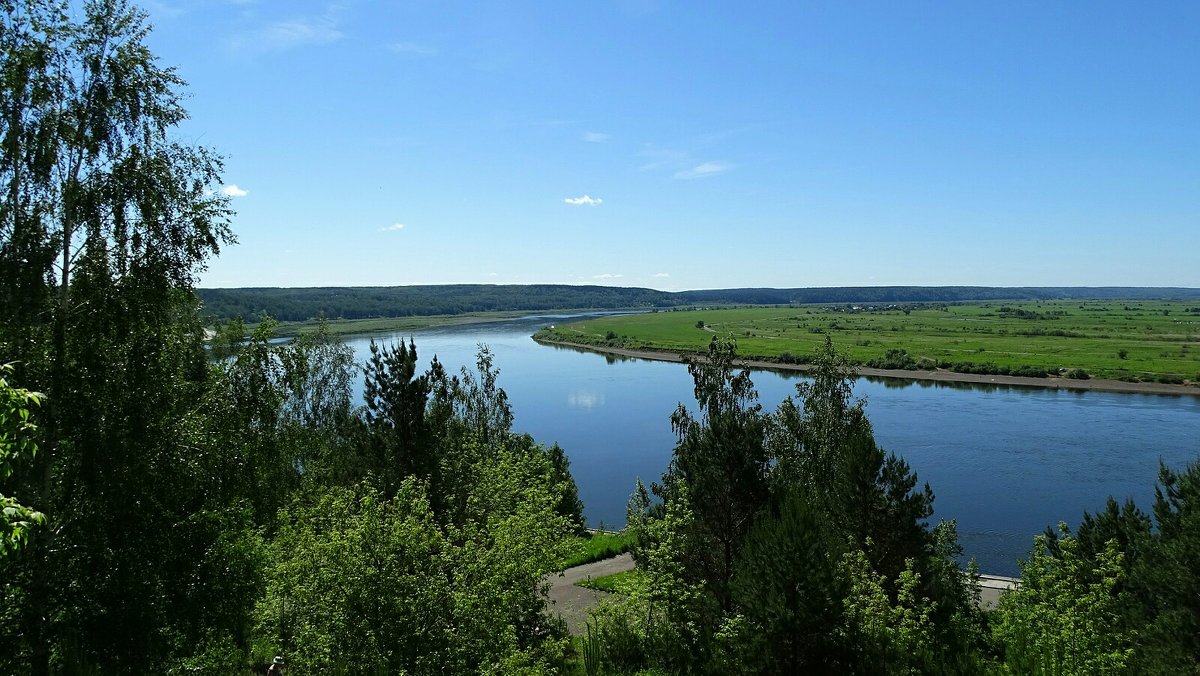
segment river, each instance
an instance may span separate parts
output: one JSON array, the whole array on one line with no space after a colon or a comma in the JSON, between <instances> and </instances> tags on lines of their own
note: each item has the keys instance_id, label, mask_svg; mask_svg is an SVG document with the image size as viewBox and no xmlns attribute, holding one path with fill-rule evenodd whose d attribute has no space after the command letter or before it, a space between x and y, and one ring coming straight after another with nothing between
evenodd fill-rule
<instances>
[{"instance_id":1,"label":"river","mask_svg":"<svg viewBox=\"0 0 1200 676\"><path fill-rule=\"evenodd\" d=\"M1200 456L1200 397L1093 392L870 379L858 379L854 395L863 397L880 446L905 458L922 481L928 481L936 497L934 519L955 519L966 556L976 558L984 573L1017 575L1017 559L1028 555L1034 535L1062 520L1074 526L1085 512L1102 509L1107 496L1131 497L1147 512L1152 503L1159 459L1178 469ZM539 327L566 320L566 316L540 315L513 320L412 332L423 365L435 354L451 373L466 365L473 367L478 344L489 345L514 411L515 428L546 444L557 442L567 451L590 526L619 526L624 523L626 502L637 478L657 480L668 464L675 439L668 418L679 403L692 404L692 382L683 364L611 357L572 349L538 345L530 337ZM759 370L752 375L765 408L771 409L795 391L800 375ZM347 337L347 342L362 360L370 340L389 341L409 338L408 333Z\"/></svg>"}]
</instances>

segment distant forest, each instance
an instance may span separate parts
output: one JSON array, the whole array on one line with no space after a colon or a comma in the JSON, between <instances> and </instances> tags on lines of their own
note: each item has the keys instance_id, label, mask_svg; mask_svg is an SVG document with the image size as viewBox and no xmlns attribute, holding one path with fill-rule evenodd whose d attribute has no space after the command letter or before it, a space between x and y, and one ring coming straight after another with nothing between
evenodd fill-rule
<instances>
[{"instance_id":1,"label":"distant forest","mask_svg":"<svg viewBox=\"0 0 1200 676\"><path fill-rule=\"evenodd\" d=\"M907 303L1003 300L1141 300L1160 299L1181 300L1200 299L1200 289L1167 287L1034 287L914 286L828 287L778 289L752 288L666 292L643 288L538 284L534 285L472 285L466 284L381 287L243 288L198 289L206 318L225 320L238 317L251 321L266 314L281 321L301 321L319 317L349 319L404 317L492 311L534 311L556 309L589 309L664 308L702 304Z\"/></svg>"}]
</instances>

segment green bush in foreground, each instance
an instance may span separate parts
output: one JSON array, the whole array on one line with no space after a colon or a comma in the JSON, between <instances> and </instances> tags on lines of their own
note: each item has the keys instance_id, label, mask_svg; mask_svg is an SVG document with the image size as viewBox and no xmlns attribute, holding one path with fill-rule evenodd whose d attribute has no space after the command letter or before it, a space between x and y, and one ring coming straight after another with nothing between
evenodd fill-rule
<instances>
[{"instance_id":1,"label":"green bush in foreground","mask_svg":"<svg viewBox=\"0 0 1200 676\"><path fill-rule=\"evenodd\" d=\"M554 670L561 662L566 639L554 635L542 615L544 608L539 581L560 557L569 523L555 512L551 496L507 491L510 474L537 475L527 458L498 457L496 473L480 482L479 491L502 491L509 495L510 509L458 527L439 526L420 482L406 478L390 500L366 484L353 489L325 489L312 502L298 503L283 514L284 525L270 547L271 557L266 597L259 603L259 632L264 638L275 637L291 662L305 673L328 673L347 666L368 673L511 673L521 670Z\"/></svg>"}]
</instances>

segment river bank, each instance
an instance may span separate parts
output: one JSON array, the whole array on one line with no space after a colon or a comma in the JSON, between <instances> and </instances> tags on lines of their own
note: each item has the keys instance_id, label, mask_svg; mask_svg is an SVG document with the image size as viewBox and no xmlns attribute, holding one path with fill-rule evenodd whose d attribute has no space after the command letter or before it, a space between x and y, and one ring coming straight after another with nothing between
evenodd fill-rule
<instances>
[{"instance_id":1,"label":"river bank","mask_svg":"<svg viewBox=\"0 0 1200 676\"><path fill-rule=\"evenodd\" d=\"M1091 379L1085 380L1057 377L1036 378L1032 377L961 373L947 370L910 370L857 367L858 376L910 380L974 384L983 384L1070 390L1200 397L1200 387L1176 384L1137 382L1103 379ZM565 341L558 341L534 338L540 344L564 347L602 354L649 360L681 363L687 355L675 352L644 349L631 349L590 345ZM740 364L753 369L806 372L813 366L804 364L784 364L776 362L755 360L739 360Z\"/></svg>"}]
</instances>

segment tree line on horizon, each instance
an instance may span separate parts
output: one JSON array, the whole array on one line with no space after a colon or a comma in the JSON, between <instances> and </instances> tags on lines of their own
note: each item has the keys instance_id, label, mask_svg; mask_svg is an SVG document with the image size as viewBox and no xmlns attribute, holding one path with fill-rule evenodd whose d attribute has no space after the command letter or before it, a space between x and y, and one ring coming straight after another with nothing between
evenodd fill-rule
<instances>
[{"instance_id":1,"label":"tree line on horizon","mask_svg":"<svg viewBox=\"0 0 1200 676\"><path fill-rule=\"evenodd\" d=\"M1007 300L1101 300L1200 299L1200 289L1156 287L1041 287L901 286L800 288L781 289L755 288L667 292L644 288L542 284L516 285L455 284L378 287L235 288L203 288L196 290L203 303L203 314L208 321L226 321L237 318L250 323L265 315L281 321L304 321L322 317L330 319L358 319L460 314L470 312L581 309L608 310L632 308L662 309L699 304L721 304L776 305L826 303L866 303L889 304Z\"/></svg>"}]
</instances>

